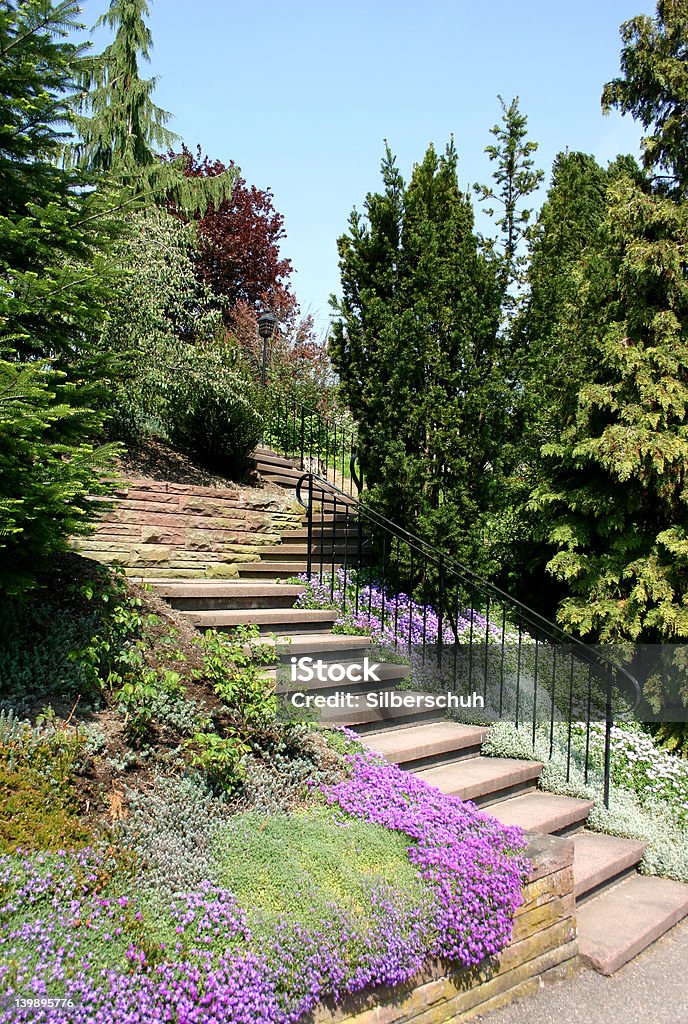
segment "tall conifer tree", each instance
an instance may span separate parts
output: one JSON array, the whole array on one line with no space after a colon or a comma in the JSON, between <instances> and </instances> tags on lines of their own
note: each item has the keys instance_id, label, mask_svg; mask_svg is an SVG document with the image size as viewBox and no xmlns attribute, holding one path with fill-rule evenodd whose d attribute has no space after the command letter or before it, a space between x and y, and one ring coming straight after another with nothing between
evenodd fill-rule
<instances>
[{"instance_id":1,"label":"tall conifer tree","mask_svg":"<svg viewBox=\"0 0 688 1024\"><path fill-rule=\"evenodd\" d=\"M334 325L331 350L346 398L359 425L363 466L371 497L391 518L453 548L454 553L481 565L484 561L479 523L492 476L500 461L500 423L503 419L496 344L499 298L494 266L479 250L469 197L459 189L456 151L452 141L439 157L431 145L406 186L388 147L382 165L384 192L366 196L364 218L355 209L349 220L349 232L338 239L343 297L334 304L339 316Z\"/></svg>"},{"instance_id":2,"label":"tall conifer tree","mask_svg":"<svg viewBox=\"0 0 688 1024\"><path fill-rule=\"evenodd\" d=\"M166 127L172 115L156 105L152 98L158 79L140 77L140 62L150 62L152 37L146 21L150 14L147 0L112 0L108 10L98 21L95 27L106 26L114 32L113 40L101 54L84 57L79 66L81 89L76 99L76 126L79 138L71 148L71 156L82 168L107 174L112 181L127 188L132 199L164 206L173 205L183 214L204 213L211 203L217 206L229 193L238 173L232 166L223 173L202 179L190 178L184 173L186 162L183 155L171 160L162 159L172 148L178 137Z\"/></svg>"}]
</instances>

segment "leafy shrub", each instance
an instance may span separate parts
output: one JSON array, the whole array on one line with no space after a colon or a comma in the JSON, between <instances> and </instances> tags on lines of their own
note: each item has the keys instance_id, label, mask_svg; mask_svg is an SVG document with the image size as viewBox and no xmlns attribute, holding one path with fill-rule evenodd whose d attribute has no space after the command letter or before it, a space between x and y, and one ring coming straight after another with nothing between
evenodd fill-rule
<instances>
[{"instance_id":1,"label":"leafy shrub","mask_svg":"<svg viewBox=\"0 0 688 1024\"><path fill-rule=\"evenodd\" d=\"M273 684L263 668L274 661L274 647L262 641L257 625L237 626L231 635L211 630L207 631L202 642L203 672L206 679L231 711L236 722L246 735L248 730L267 726L274 720L277 704Z\"/></svg>"},{"instance_id":2,"label":"leafy shrub","mask_svg":"<svg viewBox=\"0 0 688 1024\"><path fill-rule=\"evenodd\" d=\"M189 744L193 751L191 765L202 769L214 792L230 795L239 788L245 775L244 757L251 747L234 731L228 734L221 736L216 733L197 733Z\"/></svg>"},{"instance_id":3,"label":"leafy shrub","mask_svg":"<svg viewBox=\"0 0 688 1024\"><path fill-rule=\"evenodd\" d=\"M151 669L142 667L137 675L125 681L117 693L117 700L125 715L125 732L133 742L140 742L149 734L150 726L157 708L166 695L173 697L183 696L183 688L179 685L179 674L171 670L164 671Z\"/></svg>"},{"instance_id":4,"label":"leafy shrub","mask_svg":"<svg viewBox=\"0 0 688 1024\"><path fill-rule=\"evenodd\" d=\"M170 380L166 396L165 425L171 443L183 451L193 454L203 465L233 477L244 475L249 466L250 457L261 436L262 418L260 412L261 400L255 388L236 372L227 369L220 359L210 353L195 350L188 366L178 367Z\"/></svg>"}]
</instances>

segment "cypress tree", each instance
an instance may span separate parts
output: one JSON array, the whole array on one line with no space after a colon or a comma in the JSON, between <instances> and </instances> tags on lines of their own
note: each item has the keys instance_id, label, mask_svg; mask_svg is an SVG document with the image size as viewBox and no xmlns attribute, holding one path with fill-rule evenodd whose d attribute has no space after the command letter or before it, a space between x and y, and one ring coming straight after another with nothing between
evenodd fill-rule
<instances>
[{"instance_id":1,"label":"cypress tree","mask_svg":"<svg viewBox=\"0 0 688 1024\"><path fill-rule=\"evenodd\" d=\"M382 163L383 192L366 196L364 218L354 209L349 222L349 232L338 240L343 299L333 301L339 316L334 325L331 352L346 398L359 425L362 461L371 500L392 519L453 550L454 554L485 567L486 557L479 525L491 478L500 461L500 433L503 408L497 341L499 294L494 265L479 251L470 199L458 186L456 149L451 141L441 156L431 145L406 186L388 147Z\"/></svg>"}]
</instances>

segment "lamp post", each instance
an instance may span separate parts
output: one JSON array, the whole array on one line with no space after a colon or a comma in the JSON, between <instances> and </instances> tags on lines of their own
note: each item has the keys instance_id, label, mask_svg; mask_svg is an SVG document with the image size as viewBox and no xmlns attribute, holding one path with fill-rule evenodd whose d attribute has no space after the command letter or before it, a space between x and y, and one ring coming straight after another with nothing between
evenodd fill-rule
<instances>
[{"instance_id":1,"label":"lamp post","mask_svg":"<svg viewBox=\"0 0 688 1024\"><path fill-rule=\"evenodd\" d=\"M263 388L265 388L266 382L267 358L267 350L268 340L273 334L277 325L277 319L272 311L266 310L258 317L258 331L263 343L262 352L262 364L261 383Z\"/></svg>"}]
</instances>

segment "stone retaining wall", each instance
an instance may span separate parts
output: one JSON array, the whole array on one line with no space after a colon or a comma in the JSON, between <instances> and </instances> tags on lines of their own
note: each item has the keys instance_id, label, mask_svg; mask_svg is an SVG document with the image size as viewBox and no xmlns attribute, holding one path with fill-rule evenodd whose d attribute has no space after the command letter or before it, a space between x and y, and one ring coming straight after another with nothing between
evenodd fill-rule
<instances>
[{"instance_id":1,"label":"stone retaining wall","mask_svg":"<svg viewBox=\"0 0 688 1024\"><path fill-rule=\"evenodd\" d=\"M234 564L260 561L260 547L281 543L281 532L301 526L301 515L292 499L256 489L227 490L218 488L162 482L146 478L134 479L111 500L103 503L103 517L92 535L73 540L73 546L84 554L103 562L121 562L131 575L142 576L231 578L238 574Z\"/></svg>"},{"instance_id":2,"label":"stone retaining wall","mask_svg":"<svg viewBox=\"0 0 688 1024\"><path fill-rule=\"evenodd\" d=\"M482 967L472 971L451 969L451 965L435 964L417 977L412 985L377 991L361 999L352 1000L333 1011L323 1007L312 1018L314 1024L455 1024L531 993L549 981L568 976L577 966L577 948L573 883L573 844L571 840L539 835L533 837L528 851L533 868L524 892L524 902L516 914L511 942L499 957Z\"/></svg>"}]
</instances>

